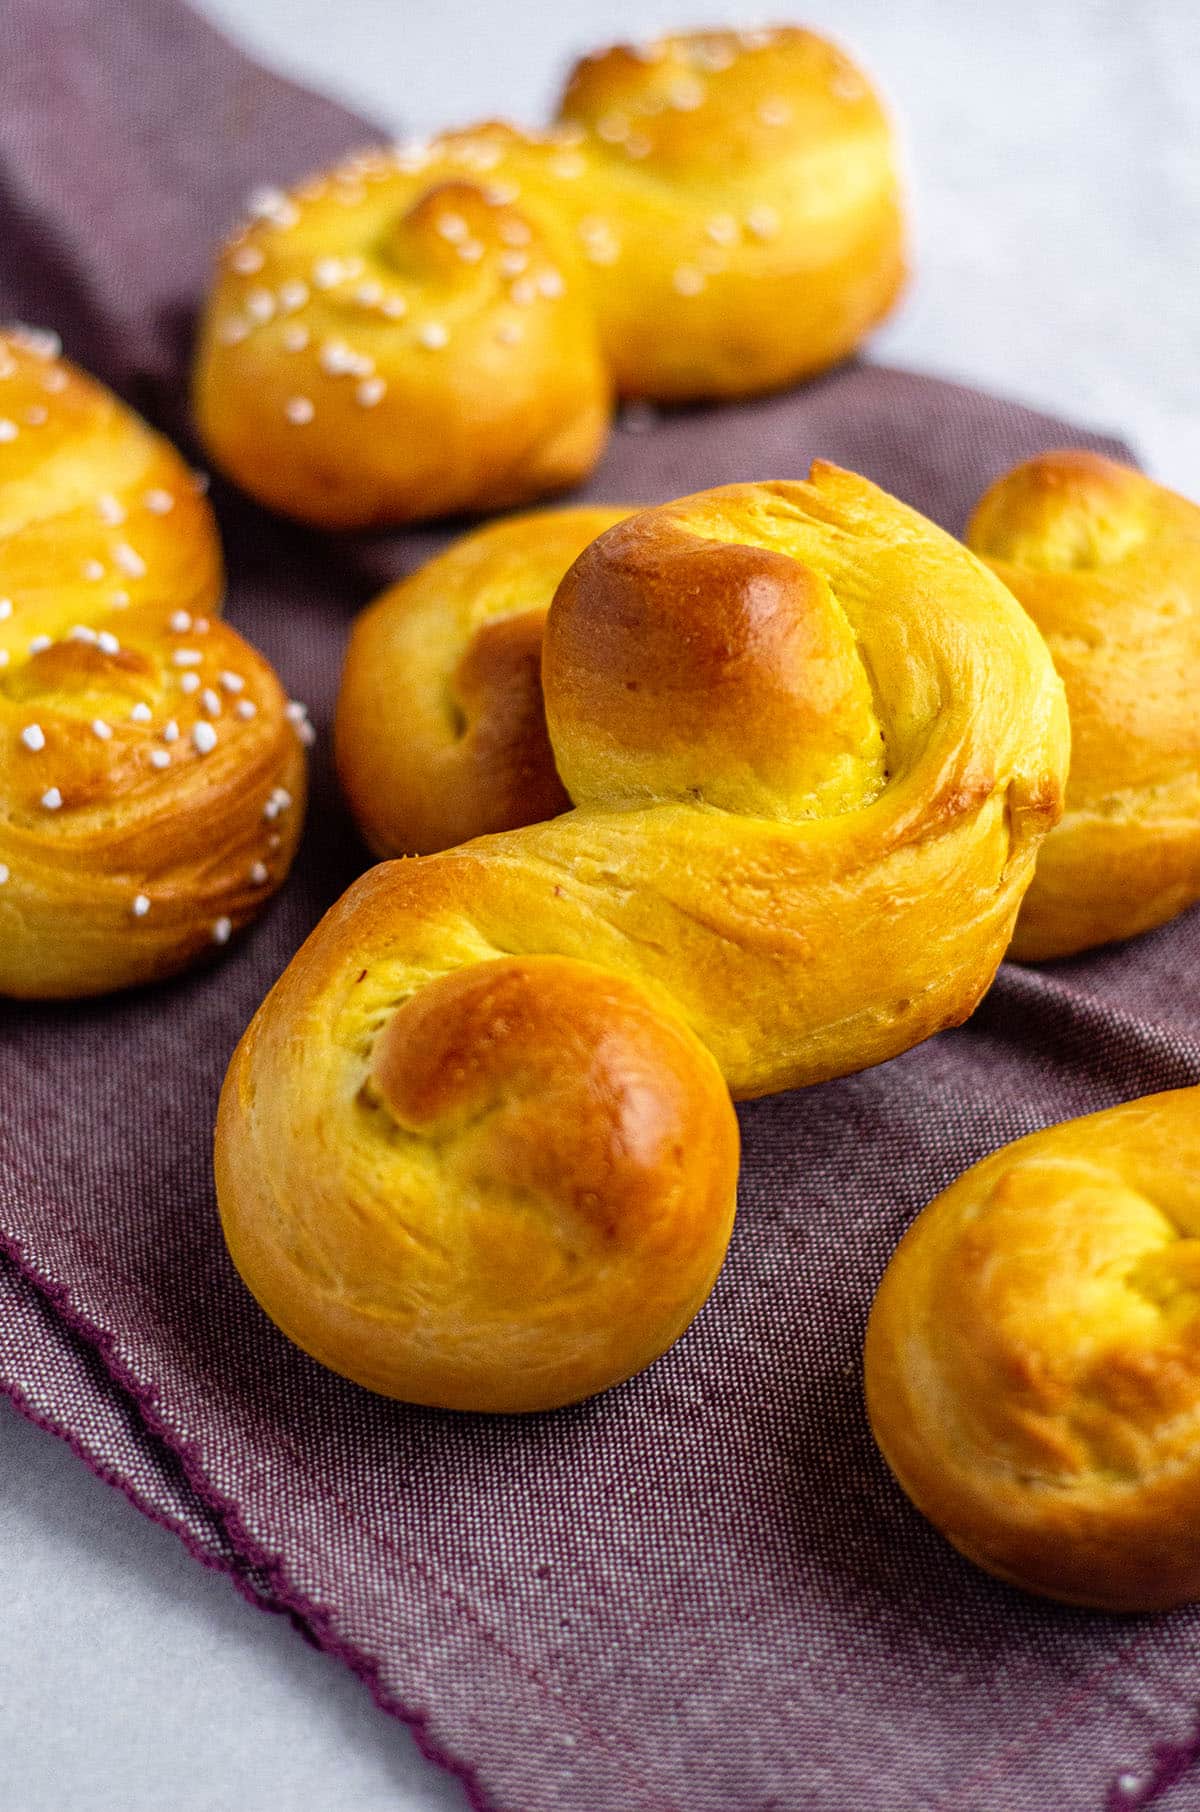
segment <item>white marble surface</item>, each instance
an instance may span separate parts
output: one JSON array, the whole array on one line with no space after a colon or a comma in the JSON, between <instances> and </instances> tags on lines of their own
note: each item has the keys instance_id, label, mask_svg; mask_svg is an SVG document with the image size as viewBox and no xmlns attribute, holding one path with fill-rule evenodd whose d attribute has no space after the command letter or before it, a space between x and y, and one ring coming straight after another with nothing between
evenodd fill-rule
<instances>
[{"instance_id":1,"label":"white marble surface","mask_svg":"<svg viewBox=\"0 0 1200 1812\"><path fill-rule=\"evenodd\" d=\"M917 281L900 315L875 341L880 357L976 382L1127 434L1159 477L1200 494L1200 7L1188 0L1046 0L1036 9L980 0L808 0L801 17L838 35L883 82L903 123L917 211ZM309 1650L282 1620L262 1616L88 1473L65 1449L0 1406L0 1805L10 1812L333 1812L439 1812L465 1803L451 1781L422 1761L401 1726L379 1714L349 1673ZM681 0L622 5L615 0L474 0L208 0L208 10L264 55L341 95L398 131L419 131L499 112L536 121L572 53L607 39L695 23L705 10ZM712 0L708 16L760 23L761 8ZM1176 1790L1171 1805L1198 1804L1195 1786Z\"/></svg>"}]
</instances>

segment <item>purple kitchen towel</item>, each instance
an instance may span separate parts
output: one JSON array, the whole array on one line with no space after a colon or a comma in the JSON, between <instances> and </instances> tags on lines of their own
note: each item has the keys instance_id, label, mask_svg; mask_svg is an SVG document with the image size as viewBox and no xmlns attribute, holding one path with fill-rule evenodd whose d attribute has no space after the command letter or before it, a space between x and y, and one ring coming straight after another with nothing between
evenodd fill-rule
<instances>
[{"instance_id":1,"label":"purple kitchen towel","mask_svg":"<svg viewBox=\"0 0 1200 1812\"><path fill-rule=\"evenodd\" d=\"M667 1358L605 1398L549 1416L485 1420L396 1406L339 1381L287 1345L237 1282L219 1236L210 1169L210 1128L226 1059L255 1006L317 917L366 861L334 788L322 735L309 829L295 876L266 918L212 967L166 986L94 1004L3 1008L0 1031L0 1382L15 1402L247 1592L346 1660L484 1806L503 1812L1109 1812L1162 1798L1195 1806L1200 1662L1195 1614L1119 1619L1040 1604L986 1578L961 1559L911 1510L877 1459L863 1416L859 1350L869 1299L904 1225L932 1194L996 1145L1059 1118L1200 1078L1200 915L1125 947L1038 971L1007 967L972 1022L873 1072L742 1108L745 1154L740 1213L728 1263L706 1310ZM70 352L168 426L179 428L188 318L212 245L252 183L289 177L373 135L360 120L256 68L173 0L0 0L0 311L61 328ZM720 481L803 473L815 454L858 468L956 530L982 486L1014 460L1055 443L1122 449L1028 410L927 379L858 364L784 398L662 417L648 434L617 433L590 497L652 500ZM349 616L371 591L440 543L437 534L334 541L281 524L218 485L234 622L265 649L326 731Z\"/></svg>"}]
</instances>

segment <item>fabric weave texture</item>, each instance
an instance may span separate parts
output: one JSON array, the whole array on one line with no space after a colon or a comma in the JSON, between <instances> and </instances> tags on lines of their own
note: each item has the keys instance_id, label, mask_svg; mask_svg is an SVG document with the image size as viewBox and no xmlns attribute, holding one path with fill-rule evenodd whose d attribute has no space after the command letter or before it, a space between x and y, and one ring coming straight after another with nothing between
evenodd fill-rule
<instances>
[{"instance_id":1,"label":"fabric weave texture","mask_svg":"<svg viewBox=\"0 0 1200 1812\"><path fill-rule=\"evenodd\" d=\"M741 1108L745 1150L739 1224L714 1296L678 1347L641 1377L581 1408L519 1420L450 1416L383 1402L321 1370L278 1335L239 1284L220 1241L210 1169L211 1126L225 1063L254 1008L316 919L367 861L335 789L322 733L309 826L296 874L262 922L205 970L157 989L84 1005L0 1007L0 1386L262 1606L282 1611L346 1661L491 1812L1089 1812L1189 1798L1200 1689L1196 1614L1125 1620L1043 1605L991 1581L955 1555L906 1503L873 1449L862 1406L860 1343L872 1291L908 1219L965 1167L1005 1141L1062 1118L1200 1078L1200 913L1131 944L1036 971L1007 966L970 1023L873 1072ZM187 437L184 379L191 318L213 247L254 183L286 181L380 135L339 108L259 69L174 0L0 0L0 315L60 328L69 352L169 431ZM856 468L958 532L981 489L1015 460L1052 445L1121 446L1028 410L931 379L859 363L782 398L661 417L648 433L617 431L589 498L654 501L720 482L801 474L818 454ZM443 531L364 539L327 539L274 520L218 484L213 489L229 558L231 620L269 655L327 732L349 618L374 591L445 543Z\"/></svg>"}]
</instances>

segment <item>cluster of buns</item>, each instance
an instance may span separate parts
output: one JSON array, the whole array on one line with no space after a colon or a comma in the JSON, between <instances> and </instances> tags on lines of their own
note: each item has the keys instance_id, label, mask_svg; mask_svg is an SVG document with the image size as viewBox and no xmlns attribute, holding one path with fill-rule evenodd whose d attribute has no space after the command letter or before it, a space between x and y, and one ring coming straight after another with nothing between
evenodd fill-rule
<instances>
[{"instance_id":1,"label":"cluster of buns","mask_svg":"<svg viewBox=\"0 0 1200 1812\"><path fill-rule=\"evenodd\" d=\"M808 1084L882 1061L970 1013L1002 958L1041 840L1060 814L1067 760L1066 705L1043 640L1009 592L955 540L865 480L821 464L808 481L726 487L624 517L585 546L557 587L546 619L542 671L549 742L571 809L548 821L371 870L318 927L256 1016L229 1068L217 1135L217 1186L230 1252L251 1289L281 1327L324 1362L380 1391L455 1408L526 1409L571 1401L633 1372L676 1336L709 1287L730 1229L736 1140L730 1100ZM429 639L430 705L415 738L438 759L474 730L439 672L459 673L501 598L540 613L553 562L583 530L573 518L555 549L537 520L488 531L442 561L454 627ZM446 759L450 807L471 812L495 804ZM504 583L482 583L493 560Z\"/></svg>"},{"instance_id":2,"label":"cluster of buns","mask_svg":"<svg viewBox=\"0 0 1200 1812\"><path fill-rule=\"evenodd\" d=\"M850 620L864 670L875 682L906 664L877 641L869 610L905 591L856 549L852 572L795 532L802 515L820 516L840 552L852 496L894 546L910 541L895 504L841 476L818 469L815 487L744 487L656 510L545 512L481 529L381 596L353 629L337 714L338 767L365 835L380 855L433 850L570 811L538 837L534 876L553 883L541 925L557 929L563 876L586 850L588 933L606 958L631 917L606 896L635 887L638 962L714 1052L735 1093L781 1086L770 1064L742 1073L756 989L747 969L728 961L731 944L750 949L775 992L770 1025L782 1034L795 1002L817 999L839 1028L823 1072L790 1073L790 1083L857 1067L885 1053L862 1046L867 993L884 998L913 939L939 950L948 923L978 924L979 904L949 898L927 871L912 883L939 923L902 926L894 868L855 839L861 803L889 798L878 773L858 799L866 750L851 688L838 690L821 636L783 651L804 618L804 591L745 557L768 546L821 577ZM903 1487L965 1554L1025 1588L1109 1608L1152 1608L1200 1596L1200 1468L1191 1455L1200 1385L1200 1316L1193 1281L1200 1090L1183 1091L1039 1134L978 1166L921 1216L891 1265L870 1324L866 1380L874 1432ZM1200 668L1200 510L1139 474L1089 454L1055 453L1017 467L981 499L967 538L1038 624L1064 686L1074 735L1064 821L1048 830L1010 948L1025 959L1065 954L1155 925L1200 897L1199 731L1192 701ZM456 861L452 911L458 979L487 972L497 933L476 915L494 859L523 909L522 951L538 906L519 838L488 837ZM421 902L423 863L378 872L369 903L386 941ZM747 680L749 664L822 677L824 723L789 716L779 693ZM260 1248L240 1261L265 1302L294 1331L302 1279ZM804 903L787 890L796 850L761 820L795 816L830 864ZM700 823L662 839L657 816L662 791L693 813L715 810L728 864L707 866ZM899 723L919 742L926 720L897 699L879 726L889 782L904 769ZM823 785L758 787L773 758L791 767L801 747L835 786L819 806ZM621 859L606 855L589 818L578 845L569 827L594 800L630 816L613 824ZM334 1365L345 1363L347 1328L316 1315L299 1336ZM995 668L984 691L1028 723L1029 693ZM958 674L945 686L980 730L978 687ZM955 642L946 618L905 681L925 685L924 659ZM487 1184L511 1214L504 1154L494 1153ZM661 843L644 867L629 859L643 822ZM682 964L663 964L660 951L680 938L675 913L688 916ZM959 620L988 662L991 642L969 609ZM925 844L941 810L933 786L915 844ZM822 1046L817 1013L802 1029L807 1050ZM802 959L787 943L787 926L810 933ZM344 954L329 948L319 999ZM253 1086L262 1059L250 1056L238 1087ZM979 743L963 767L993 772ZM721 941L717 967L694 924ZM857 1002L841 990L847 971L862 984ZM455 1063L470 1062L468 1040L455 1036ZM713 896L728 886L737 904L718 911ZM259 1036L283 1037L282 1010ZM279 1203L254 1219L278 1227ZM947 566L926 589L954 586ZM909 544L901 568L918 584Z\"/></svg>"},{"instance_id":3,"label":"cluster of buns","mask_svg":"<svg viewBox=\"0 0 1200 1812\"><path fill-rule=\"evenodd\" d=\"M213 459L252 494L281 511L327 528L363 526L522 503L579 480L604 447L614 395L675 401L740 396L790 383L844 358L893 303L904 272L893 134L869 83L838 49L811 33L792 28L743 33L712 31L586 57L568 82L554 127L535 134L492 122L397 151L370 150L288 193L267 190L255 198L253 217L223 251L204 321L195 382L196 416Z\"/></svg>"},{"instance_id":4,"label":"cluster of buns","mask_svg":"<svg viewBox=\"0 0 1200 1812\"><path fill-rule=\"evenodd\" d=\"M1051 836L1021 911L1009 954L1028 962L1063 956L1151 929L1200 899L1200 716L1193 703L1200 680L1200 508L1138 472L1093 454L1073 451L1044 454L1015 468L990 488L975 510L965 538L1034 618L1064 684L1071 718L1072 754L1064 820ZM543 512L477 530L382 595L353 627L338 703L337 748L342 781L365 839L378 855L425 853L482 833L540 821L568 804L545 727L540 668L542 629L553 590L587 539L629 510Z\"/></svg>"},{"instance_id":5,"label":"cluster of buns","mask_svg":"<svg viewBox=\"0 0 1200 1812\"><path fill-rule=\"evenodd\" d=\"M1137 473L1089 455L1054 453L1021 465L985 493L962 545L863 479L818 462L808 481L730 486L660 506L542 512L480 529L382 596L354 627L336 719L338 772L368 844L383 857L316 928L245 1031L222 1091L215 1152L221 1219L238 1270L280 1328L327 1365L373 1389L427 1405L510 1412L568 1404L629 1376L670 1346L708 1296L731 1234L739 1159L734 1100L816 1082L883 1061L970 1014L1005 952L1046 959L1155 927L1200 897L1200 510ZM874 93L841 53L811 33L702 33L584 59L545 134L490 123L399 152L368 151L289 194L266 190L221 258L195 370L196 416L213 456L257 498L316 525L365 526L515 503L577 481L599 457L615 396L677 400L741 396L793 381L846 355L892 303L903 273L892 135ZM165 976L227 941L283 880L299 834L309 725L265 661L220 620L221 554L208 505L176 452L37 333L0 332L0 995L79 996ZM1003 1578L1067 1600L1129 1610L1200 1597L1200 1090L1190 1088L1037 1134L978 1164L919 1216L889 1266L868 1327L865 1379L873 1430L900 1483L961 1550Z\"/></svg>"},{"instance_id":6,"label":"cluster of buns","mask_svg":"<svg viewBox=\"0 0 1200 1812\"><path fill-rule=\"evenodd\" d=\"M220 619L222 568L215 523L192 473L174 450L102 387L61 360L52 337L28 330L0 330L0 995L68 998L158 979L222 944L260 909L286 875L298 836L304 800L306 719L286 698L271 667Z\"/></svg>"},{"instance_id":7,"label":"cluster of buns","mask_svg":"<svg viewBox=\"0 0 1200 1812\"><path fill-rule=\"evenodd\" d=\"M878 1442L902 1487L960 1550L1003 1579L1050 1596L1113 1610L1162 1609L1200 1596L1200 1088L1164 1094L1034 1134L977 1165L920 1214L888 1268L872 1314L865 1353L868 1406ZM1056 452L1025 462L993 485L974 512L966 538L1020 600L1045 637L1067 694L1073 739L1065 815L1045 843L1018 918L1012 953L1028 961L1059 957L1155 928L1200 898L1200 509L1137 472L1088 453Z\"/></svg>"}]
</instances>

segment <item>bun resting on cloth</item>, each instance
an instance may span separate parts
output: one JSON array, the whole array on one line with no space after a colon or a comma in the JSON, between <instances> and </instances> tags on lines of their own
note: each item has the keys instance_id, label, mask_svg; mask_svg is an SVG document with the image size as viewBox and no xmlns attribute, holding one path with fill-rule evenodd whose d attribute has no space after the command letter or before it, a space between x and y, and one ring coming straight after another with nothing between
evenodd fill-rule
<instances>
[{"instance_id":1,"label":"bun resting on cloth","mask_svg":"<svg viewBox=\"0 0 1200 1812\"><path fill-rule=\"evenodd\" d=\"M537 134L490 122L409 149L367 151L288 193L267 190L254 199L254 218L223 248L205 315L195 378L196 417L213 459L251 493L278 510L323 527L359 527L518 505L576 482L594 467L607 435L613 394L675 401L742 396L788 384L846 357L893 303L903 277L902 229L891 127L866 80L838 49L811 33L789 27L755 33L706 32L586 57L569 80L555 126Z\"/></svg>"},{"instance_id":2,"label":"bun resting on cloth","mask_svg":"<svg viewBox=\"0 0 1200 1812\"><path fill-rule=\"evenodd\" d=\"M1037 962L1151 930L1200 898L1200 508L1127 467L1086 452L1055 452L1030 460L990 487L968 525L967 543L989 563L1028 610L1045 637L1066 690L1072 723L1072 757L1064 821L1048 840L1018 921L1012 954Z\"/></svg>"},{"instance_id":3,"label":"bun resting on cloth","mask_svg":"<svg viewBox=\"0 0 1200 1812\"><path fill-rule=\"evenodd\" d=\"M0 328L0 995L36 998L86 996L170 975L223 944L259 911L286 875L298 837L304 801L306 723L265 660L219 619L223 574L216 525L191 473L175 450L105 389L58 357L53 335Z\"/></svg>"},{"instance_id":4,"label":"bun resting on cloth","mask_svg":"<svg viewBox=\"0 0 1200 1812\"><path fill-rule=\"evenodd\" d=\"M554 591L572 562L597 535L631 511L614 507L539 512L490 524L466 536L381 595L354 622L339 692L334 738L339 776L366 842L379 857L433 852L481 835L551 818L571 805L558 775L545 722L541 672L543 625Z\"/></svg>"},{"instance_id":5,"label":"bun resting on cloth","mask_svg":"<svg viewBox=\"0 0 1200 1812\"><path fill-rule=\"evenodd\" d=\"M333 1369L383 1394L459 1410L522 1411L555 1407L593 1394L642 1369L675 1341L709 1295L732 1231L739 1151L737 1121L714 1059L675 1015L641 988L593 963L549 956L491 957L401 988L350 968L324 938L308 942L242 1043L223 1092L215 1157L224 1229L235 1264L268 1313L293 1340ZM376 869L338 912L368 966L395 936L394 907ZM266 1144L284 1134L283 1117L293 1116L275 1171Z\"/></svg>"},{"instance_id":6,"label":"bun resting on cloth","mask_svg":"<svg viewBox=\"0 0 1200 1812\"><path fill-rule=\"evenodd\" d=\"M732 1210L734 1121L716 1076L739 1098L811 1083L881 1061L969 1013L998 966L1041 839L1059 814L1068 745L1064 698L1041 637L1005 589L958 543L863 479L822 464L807 482L730 486L628 516L589 544L558 587L547 621L542 673L551 746L573 809L552 820L373 869L324 918L260 1009L234 1056L223 1093L216 1143L218 1192L229 1249L247 1284L280 1327L332 1368L397 1397L470 1409L539 1409L586 1395L636 1370L680 1332L716 1272Z\"/></svg>"},{"instance_id":7,"label":"bun resting on cloth","mask_svg":"<svg viewBox=\"0 0 1200 1812\"><path fill-rule=\"evenodd\" d=\"M1004 1148L970 1170L918 1215L887 1269L869 1320L865 1358L867 1404L873 1430L891 1470L918 1508L971 1560L1010 1583L1053 1598L1118 1611L1158 1610L1200 1598L1200 1089L1186 1087L1053 1127Z\"/></svg>"}]
</instances>

